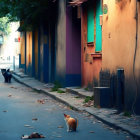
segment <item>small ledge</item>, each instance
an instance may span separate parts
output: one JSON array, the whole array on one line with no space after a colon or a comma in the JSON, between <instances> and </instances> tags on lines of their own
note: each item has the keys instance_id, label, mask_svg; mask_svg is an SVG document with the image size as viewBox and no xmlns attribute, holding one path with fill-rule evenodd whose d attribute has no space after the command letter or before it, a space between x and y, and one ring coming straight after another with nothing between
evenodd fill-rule
<instances>
[{"instance_id":1,"label":"small ledge","mask_svg":"<svg viewBox=\"0 0 140 140\"><path fill-rule=\"evenodd\" d=\"M91 53L91 56L94 58L102 58L102 53Z\"/></svg>"},{"instance_id":2,"label":"small ledge","mask_svg":"<svg viewBox=\"0 0 140 140\"><path fill-rule=\"evenodd\" d=\"M88 42L87 45L89 47L94 47L94 42Z\"/></svg>"}]
</instances>

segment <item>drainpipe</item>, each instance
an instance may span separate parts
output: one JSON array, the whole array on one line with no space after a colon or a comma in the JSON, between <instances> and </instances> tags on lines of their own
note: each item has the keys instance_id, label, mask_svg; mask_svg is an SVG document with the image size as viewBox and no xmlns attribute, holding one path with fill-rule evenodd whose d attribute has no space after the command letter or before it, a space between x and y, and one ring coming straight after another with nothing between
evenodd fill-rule
<instances>
[{"instance_id":1,"label":"drainpipe","mask_svg":"<svg viewBox=\"0 0 140 140\"><path fill-rule=\"evenodd\" d=\"M135 69L136 57L137 50L138 44L137 45L138 37L138 6L137 8L138 4L137 5L138 1L139 0L136 0L136 13L135 17L136 21L136 37L135 48L133 62L133 75L135 84L136 92L134 100L132 106L132 110L133 114L135 114L134 107L137 99L138 91L138 86L135 73Z\"/></svg>"}]
</instances>

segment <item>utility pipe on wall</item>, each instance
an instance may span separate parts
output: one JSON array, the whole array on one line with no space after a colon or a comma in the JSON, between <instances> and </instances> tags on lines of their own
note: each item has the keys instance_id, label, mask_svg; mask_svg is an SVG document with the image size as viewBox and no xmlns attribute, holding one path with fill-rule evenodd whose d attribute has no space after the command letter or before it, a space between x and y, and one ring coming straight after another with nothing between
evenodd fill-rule
<instances>
[{"instance_id":1,"label":"utility pipe on wall","mask_svg":"<svg viewBox=\"0 0 140 140\"><path fill-rule=\"evenodd\" d=\"M137 5L138 2L137 1L140 1L140 0L136 0L136 16L135 14L136 24L136 38L135 49L134 53L133 66L133 75L135 83L136 88L136 92L134 100L132 106L132 111L135 115L134 107L137 99L138 90L138 86L135 73L135 69L136 57L137 50L138 44L137 45L138 37L138 3Z\"/></svg>"}]
</instances>

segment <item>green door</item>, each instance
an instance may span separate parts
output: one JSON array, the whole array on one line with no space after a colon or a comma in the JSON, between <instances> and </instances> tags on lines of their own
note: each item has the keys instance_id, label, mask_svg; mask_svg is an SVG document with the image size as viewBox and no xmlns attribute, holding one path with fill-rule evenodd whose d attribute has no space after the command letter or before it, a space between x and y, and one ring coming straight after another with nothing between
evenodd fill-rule
<instances>
[{"instance_id":1,"label":"green door","mask_svg":"<svg viewBox=\"0 0 140 140\"><path fill-rule=\"evenodd\" d=\"M96 46L95 50L96 52L101 51L102 51L102 29L100 23L100 15L102 15L102 5L101 0L97 0L96 3Z\"/></svg>"}]
</instances>

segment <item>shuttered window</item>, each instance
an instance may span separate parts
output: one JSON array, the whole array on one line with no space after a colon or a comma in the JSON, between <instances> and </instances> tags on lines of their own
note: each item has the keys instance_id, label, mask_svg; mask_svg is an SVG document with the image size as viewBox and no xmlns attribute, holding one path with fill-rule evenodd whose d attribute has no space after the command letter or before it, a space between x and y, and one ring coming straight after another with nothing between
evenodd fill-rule
<instances>
[{"instance_id":1,"label":"shuttered window","mask_svg":"<svg viewBox=\"0 0 140 140\"><path fill-rule=\"evenodd\" d=\"M88 5L90 6L88 6L87 17L87 43L94 42L94 10L93 6Z\"/></svg>"},{"instance_id":2,"label":"shuttered window","mask_svg":"<svg viewBox=\"0 0 140 140\"><path fill-rule=\"evenodd\" d=\"M99 1L96 1L96 46L95 51L98 52L102 51L102 29L100 23L100 15L102 15L102 9L101 0L97 0Z\"/></svg>"}]
</instances>

